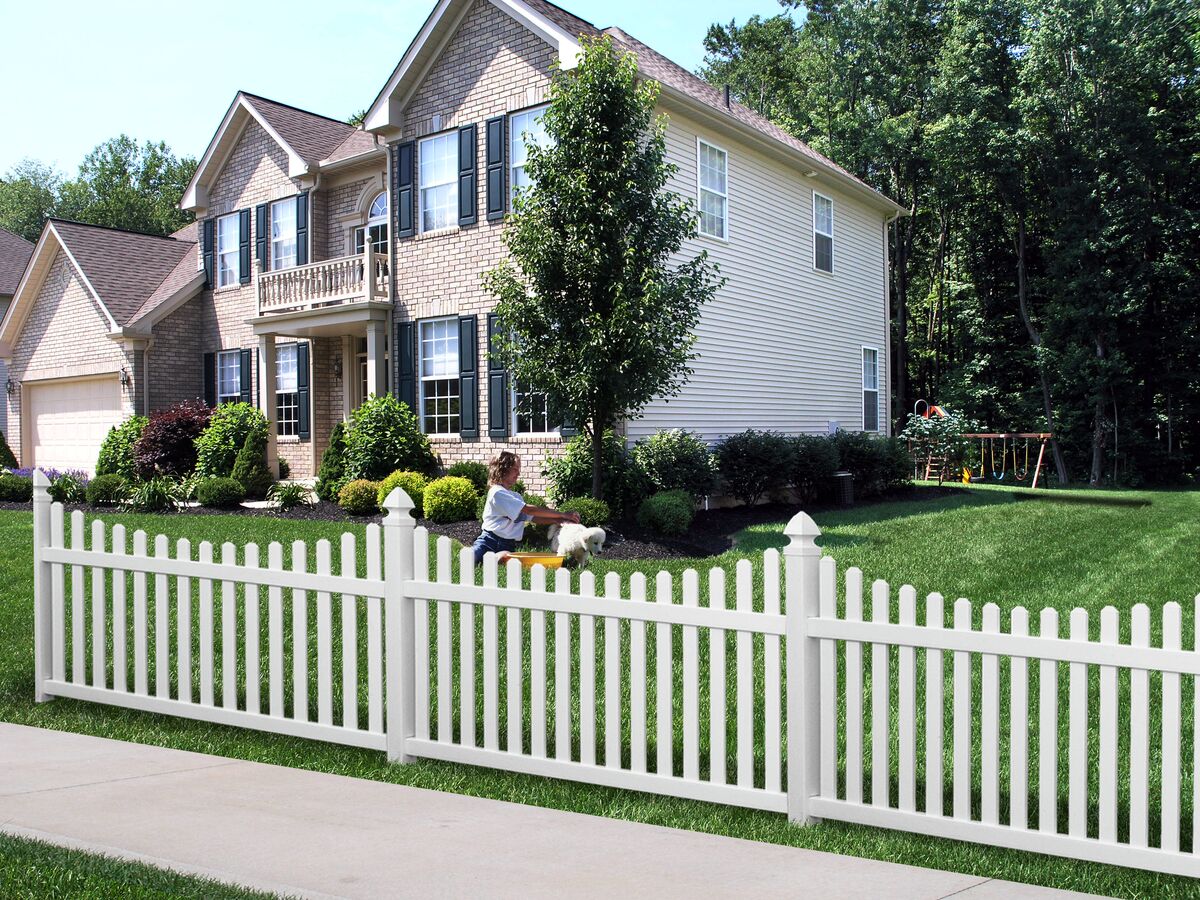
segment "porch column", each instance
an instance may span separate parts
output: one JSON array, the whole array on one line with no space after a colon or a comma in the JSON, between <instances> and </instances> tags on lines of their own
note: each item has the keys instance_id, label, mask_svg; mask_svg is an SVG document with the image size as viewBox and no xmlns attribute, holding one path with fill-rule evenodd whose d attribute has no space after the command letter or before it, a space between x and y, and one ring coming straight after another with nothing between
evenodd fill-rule
<instances>
[{"instance_id":1,"label":"porch column","mask_svg":"<svg viewBox=\"0 0 1200 900\"><path fill-rule=\"evenodd\" d=\"M267 427L266 463L269 470L275 478L279 475L276 437L277 433L277 413L276 402L277 380L275 334L264 334L259 336L259 368L261 388L258 395L259 407L266 419Z\"/></svg>"},{"instance_id":2,"label":"porch column","mask_svg":"<svg viewBox=\"0 0 1200 900\"><path fill-rule=\"evenodd\" d=\"M347 421L354 408L355 383L358 376L356 362L356 339L348 335L343 335L341 339L342 381L343 407L343 419Z\"/></svg>"},{"instance_id":3,"label":"porch column","mask_svg":"<svg viewBox=\"0 0 1200 900\"><path fill-rule=\"evenodd\" d=\"M386 322L372 321L367 324L367 386L370 393L381 396L387 392L387 373L384 359L385 335Z\"/></svg>"}]
</instances>

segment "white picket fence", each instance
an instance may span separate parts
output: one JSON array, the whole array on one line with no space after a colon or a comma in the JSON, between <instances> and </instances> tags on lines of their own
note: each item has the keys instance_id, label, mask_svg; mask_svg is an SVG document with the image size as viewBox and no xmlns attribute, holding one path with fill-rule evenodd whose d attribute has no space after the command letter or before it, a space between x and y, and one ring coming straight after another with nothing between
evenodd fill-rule
<instances>
[{"instance_id":1,"label":"white picket fence","mask_svg":"<svg viewBox=\"0 0 1200 900\"><path fill-rule=\"evenodd\" d=\"M1200 653L1182 650L1182 609L1170 603L1163 608L1160 646L1150 646L1150 611L1140 604L1132 612L1129 643L1120 643L1117 610L1102 610L1099 643L1090 641L1086 611L1075 610L1062 637L1054 609L1043 610L1035 637L1025 609L1014 609L1004 633L996 605L983 606L979 631L969 601L957 600L947 629L941 595L928 595L920 625L914 588L900 588L895 622L889 585L876 581L865 616L862 572L849 568L843 582L815 543L820 529L802 512L787 525L788 547L736 565L731 586L723 569L655 577L606 575L599 596L594 575L507 566L503 587L494 556L486 559L479 579L469 549L453 554L451 541L415 527L408 496L393 491L382 526L367 526L365 544L343 534L337 575L329 542L293 543L287 567L282 545L245 546L175 543L134 532L130 553L123 526L92 521L88 547L82 513L73 512L68 545L62 506L51 504L41 472L35 474L35 698L67 697L387 751L388 759L404 762L423 757L779 812L799 822L835 819L1179 874L1200 876L1200 829L1195 738L1200 729ZM1060 667L1066 665L1065 707L1059 695Z\"/></svg>"}]
</instances>

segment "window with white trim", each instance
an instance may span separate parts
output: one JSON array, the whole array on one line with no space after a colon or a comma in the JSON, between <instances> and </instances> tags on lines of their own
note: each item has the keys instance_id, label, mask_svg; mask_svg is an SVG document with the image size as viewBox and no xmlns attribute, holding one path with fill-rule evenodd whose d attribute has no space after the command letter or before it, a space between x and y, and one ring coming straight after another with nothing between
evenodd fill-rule
<instances>
[{"instance_id":1,"label":"window with white trim","mask_svg":"<svg viewBox=\"0 0 1200 900\"><path fill-rule=\"evenodd\" d=\"M297 222L296 197L273 202L270 207L270 266L272 270L294 267L297 261Z\"/></svg>"},{"instance_id":2,"label":"window with white trim","mask_svg":"<svg viewBox=\"0 0 1200 900\"><path fill-rule=\"evenodd\" d=\"M456 318L424 320L420 324L420 400L422 429L428 434L457 434L460 430L460 412L458 322Z\"/></svg>"},{"instance_id":3,"label":"window with white trim","mask_svg":"<svg viewBox=\"0 0 1200 900\"><path fill-rule=\"evenodd\" d=\"M298 436L299 430L298 355L297 344L291 343L276 346L276 398L277 434L281 436Z\"/></svg>"},{"instance_id":4,"label":"window with white trim","mask_svg":"<svg viewBox=\"0 0 1200 900\"><path fill-rule=\"evenodd\" d=\"M225 287L238 284L240 280L240 225L238 212L218 218L216 223L217 263L217 287Z\"/></svg>"},{"instance_id":5,"label":"window with white trim","mask_svg":"<svg viewBox=\"0 0 1200 900\"><path fill-rule=\"evenodd\" d=\"M814 191L813 198L814 265L817 270L832 273L834 264L833 258L834 250L833 225L833 200Z\"/></svg>"},{"instance_id":6,"label":"window with white trim","mask_svg":"<svg viewBox=\"0 0 1200 900\"><path fill-rule=\"evenodd\" d=\"M544 147L548 146L550 141L542 120L542 115L547 107L543 106L511 114L508 121L510 181L509 203L511 209L517 190L527 187L532 183L526 171L529 145Z\"/></svg>"},{"instance_id":7,"label":"window with white trim","mask_svg":"<svg viewBox=\"0 0 1200 900\"><path fill-rule=\"evenodd\" d=\"M388 248L388 209L386 192L381 192L374 199L369 210L367 224L354 228L354 255L363 254L364 248L364 242L369 232L373 252L386 255Z\"/></svg>"},{"instance_id":8,"label":"window with white trim","mask_svg":"<svg viewBox=\"0 0 1200 900\"><path fill-rule=\"evenodd\" d=\"M241 398L241 350L234 349L217 353L217 404L240 402Z\"/></svg>"},{"instance_id":9,"label":"window with white trim","mask_svg":"<svg viewBox=\"0 0 1200 900\"><path fill-rule=\"evenodd\" d=\"M419 146L419 170L421 231L431 231L455 225L458 218L458 131L422 140Z\"/></svg>"},{"instance_id":10,"label":"window with white trim","mask_svg":"<svg viewBox=\"0 0 1200 900\"><path fill-rule=\"evenodd\" d=\"M862 351L863 428L864 431L873 432L879 431L879 390L878 349L863 346Z\"/></svg>"},{"instance_id":11,"label":"window with white trim","mask_svg":"<svg viewBox=\"0 0 1200 900\"><path fill-rule=\"evenodd\" d=\"M514 385L512 392L512 433L517 434L548 434L557 431L560 427L558 423L552 424L552 417L547 394L540 392L530 392L522 391L519 386Z\"/></svg>"},{"instance_id":12,"label":"window with white trim","mask_svg":"<svg viewBox=\"0 0 1200 900\"><path fill-rule=\"evenodd\" d=\"M699 198L699 232L704 235L725 239L728 235L728 194L727 171L728 159L726 151L700 140L698 144L698 176Z\"/></svg>"}]
</instances>

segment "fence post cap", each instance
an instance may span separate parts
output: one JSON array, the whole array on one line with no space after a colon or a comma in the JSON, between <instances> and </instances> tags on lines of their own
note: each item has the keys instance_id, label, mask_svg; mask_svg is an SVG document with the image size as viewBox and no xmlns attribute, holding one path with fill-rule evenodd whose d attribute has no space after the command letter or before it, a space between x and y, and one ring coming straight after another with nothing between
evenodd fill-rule
<instances>
[{"instance_id":1,"label":"fence post cap","mask_svg":"<svg viewBox=\"0 0 1200 900\"><path fill-rule=\"evenodd\" d=\"M49 477L39 468L35 468L32 474L32 482L35 489L45 491L51 484Z\"/></svg>"},{"instance_id":2,"label":"fence post cap","mask_svg":"<svg viewBox=\"0 0 1200 900\"><path fill-rule=\"evenodd\" d=\"M413 523L412 516L408 514L415 506L411 498L401 487L397 486L388 494L383 503L383 507L387 514L385 524L397 524L405 522Z\"/></svg>"},{"instance_id":3,"label":"fence post cap","mask_svg":"<svg viewBox=\"0 0 1200 900\"><path fill-rule=\"evenodd\" d=\"M789 547L808 547L815 546L815 539L821 535L821 529L807 513L802 511L795 514L785 527L784 532L789 538Z\"/></svg>"}]
</instances>

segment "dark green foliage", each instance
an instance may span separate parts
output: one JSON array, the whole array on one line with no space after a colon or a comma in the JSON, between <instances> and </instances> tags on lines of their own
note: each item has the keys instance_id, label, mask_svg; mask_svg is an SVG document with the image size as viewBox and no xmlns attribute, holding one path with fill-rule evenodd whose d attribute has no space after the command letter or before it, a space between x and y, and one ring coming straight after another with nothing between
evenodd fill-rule
<instances>
[{"instance_id":1,"label":"dark green foliage","mask_svg":"<svg viewBox=\"0 0 1200 900\"><path fill-rule=\"evenodd\" d=\"M694 518L694 500L691 494L681 489L657 492L647 499L638 510L637 519L638 525L649 531L665 535L681 535L687 531Z\"/></svg>"},{"instance_id":2,"label":"dark green foliage","mask_svg":"<svg viewBox=\"0 0 1200 900\"><path fill-rule=\"evenodd\" d=\"M246 497L250 499L263 499L276 480L267 465L266 454L266 435L265 431L250 431L237 455L231 477L244 487Z\"/></svg>"},{"instance_id":3,"label":"dark green foliage","mask_svg":"<svg viewBox=\"0 0 1200 900\"><path fill-rule=\"evenodd\" d=\"M197 500L202 506L217 509L228 509L237 508L246 498L246 490L242 483L233 477L213 477L202 480L198 485L196 491Z\"/></svg>"},{"instance_id":4,"label":"dark green foliage","mask_svg":"<svg viewBox=\"0 0 1200 900\"><path fill-rule=\"evenodd\" d=\"M48 490L49 495L53 501L66 504L82 503L85 499L88 480L85 476L71 472L64 472L52 477Z\"/></svg>"},{"instance_id":5,"label":"dark green foliage","mask_svg":"<svg viewBox=\"0 0 1200 900\"><path fill-rule=\"evenodd\" d=\"M201 400L189 400L152 414L133 448L134 464L137 477L147 479L157 476L184 477L193 471L196 460L196 440L203 432L209 421L210 411Z\"/></svg>"},{"instance_id":6,"label":"dark green foliage","mask_svg":"<svg viewBox=\"0 0 1200 900\"><path fill-rule=\"evenodd\" d=\"M320 499L332 502L336 500L344 479L345 435L345 424L339 421L334 426L331 432L329 443L322 456L317 475L315 490Z\"/></svg>"},{"instance_id":7,"label":"dark green foliage","mask_svg":"<svg viewBox=\"0 0 1200 900\"><path fill-rule=\"evenodd\" d=\"M752 429L727 437L717 445L716 456L725 491L745 504L754 505L767 494L779 491L789 484L793 464L794 448L791 439L779 433Z\"/></svg>"},{"instance_id":8,"label":"dark green foliage","mask_svg":"<svg viewBox=\"0 0 1200 900\"><path fill-rule=\"evenodd\" d=\"M558 506L560 512L577 512L580 516L581 524L587 527L604 527L609 523L613 515L608 504L601 500L596 500L590 497L576 497L567 500Z\"/></svg>"},{"instance_id":9,"label":"dark green foliage","mask_svg":"<svg viewBox=\"0 0 1200 900\"><path fill-rule=\"evenodd\" d=\"M26 503L32 501L33 486L31 478L8 474L0 474L0 501L9 502Z\"/></svg>"},{"instance_id":10,"label":"dark green foliage","mask_svg":"<svg viewBox=\"0 0 1200 900\"><path fill-rule=\"evenodd\" d=\"M605 433L601 451L601 468L603 476L603 498L618 518L632 514L645 496L651 492L648 480L635 458L626 448L623 440L610 431ZM584 434L569 441L563 456L546 460L544 473L550 480L549 496L552 501L560 504L569 498L592 495L593 478L593 451L591 439Z\"/></svg>"},{"instance_id":11,"label":"dark green foliage","mask_svg":"<svg viewBox=\"0 0 1200 900\"><path fill-rule=\"evenodd\" d=\"M86 500L89 505L100 507L113 507L121 505L125 501L129 490L126 480L119 474L98 475L89 482L86 489Z\"/></svg>"},{"instance_id":12,"label":"dark green foliage","mask_svg":"<svg viewBox=\"0 0 1200 900\"><path fill-rule=\"evenodd\" d=\"M101 445L96 468L96 476L117 474L127 481L133 481L137 476L134 458L134 448L149 420L144 416L133 416L111 428Z\"/></svg>"},{"instance_id":13,"label":"dark green foliage","mask_svg":"<svg viewBox=\"0 0 1200 900\"><path fill-rule=\"evenodd\" d=\"M831 478L838 469L840 460L837 448L831 437L820 435L800 435L793 438L793 452L790 482L802 502L814 501L832 489Z\"/></svg>"},{"instance_id":14,"label":"dark green foliage","mask_svg":"<svg viewBox=\"0 0 1200 900\"><path fill-rule=\"evenodd\" d=\"M267 423L263 413L257 408L247 403L224 403L213 410L208 425L196 442L197 458L195 473L203 477L231 477L239 452L251 434L261 432L265 443Z\"/></svg>"},{"instance_id":15,"label":"dark green foliage","mask_svg":"<svg viewBox=\"0 0 1200 900\"><path fill-rule=\"evenodd\" d=\"M365 479L380 480L397 469L432 474L436 472L437 462L428 439L422 432L416 415L403 403L390 394L371 397L353 412L345 434L344 477L350 479Z\"/></svg>"},{"instance_id":16,"label":"dark green foliage","mask_svg":"<svg viewBox=\"0 0 1200 900\"><path fill-rule=\"evenodd\" d=\"M523 533L523 543L528 546L541 548L547 544L547 531L549 526L528 522ZM526 504L532 506L547 507L548 503L545 497L533 493L525 494L521 491L516 491L523 494ZM479 512L477 517L481 519L483 506L486 497L483 497L478 507Z\"/></svg>"},{"instance_id":17,"label":"dark green foliage","mask_svg":"<svg viewBox=\"0 0 1200 900\"><path fill-rule=\"evenodd\" d=\"M6 440L4 433L0 430L0 469L13 469L17 467L17 461L13 453Z\"/></svg>"},{"instance_id":18,"label":"dark green foliage","mask_svg":"<svg viewBox=\"0 0 1200 900\"><path fill-rule=\"evenodd\" d=\"M286 511L307 503L311 502L312 490L306 486L297 482L277 482L268 490L267 498L275 503L279 511Z\"/></svg>"},{"instance_id":19,"label":"dark green foliage","mask_svg":"<svg viewBox=\"0 0 1200 900\"><path fill-rule=\"evenodd\" d=\"M429 482L427 478L420 473L400 470L392 473L380 483L378 494L378 504L382 508L385 499L395 487L400 487L408 494L414 505L413 514L419 517L424 515L423 499L425 490Z\"/></svg>"},{"instance_id":20,"label":"dark green foliage","mask_svg":"<svg viewBox=\"0 0 1200 900\"><path fill-rule=\"evenodd\" d=\"M425 516L435 522L443 523L470 520L474 515L479 496L473 484L465 478L454 476L446 476L430 482L424 492L424 508Z\"/></svg>"},{"instance_id":21,"label":"dark green foliage","mask_svg":"<svg viewBox=\"0 0 1200 900\"><path fill-rule=\"evenodd\" d=\"M874 438L866 433L840 431L833 437L839 456L839 469L854 474L855 494L859 497L869 497L878 495L910 481L912 473L912 461L903 442L898 439L886 438Z\"/></svg>"},{"instance_id":22,"label":"dark green foliage","mask_svg":"<svg viewBox=\"0 0 1200 900\"><path fill-rule=\"evenodd\" d=\"M474 461L460 461L450 466L446 471L447 475L465 478L472 482L477 492L482 495L486 494L488 487L488 468L485 464Z\"/></svg>"},{"instance_id":23,"label":"dark green foliage","mask_svg":"<svg viewBox=\"0 0 1200 900\"><path fill-rule=\"evenodd\" d=\"M646 474L653 488L659 491L682 489L697 498L713 493L717 473L714 459L705 442L693 433L680 429L672 429L658 432L646 440L638 442L633 449L633 456Z\"/></svg>"},{"instance_id":24,"label":"dark green foliage","mask_svg":"<svg viewBox=\"0 0 1200 900\"><path fill-rule=\"evenodd\" d=\"M290 466L287 460L283 457L279 457L277 463L278 461L279 476L280 480L285 480L289 478L290 474Z\"/></svg>"},{"instance_id":25,"label":"dark green foliage","mask_svg":"<svg viewBox=\"0 0 1200 900\"><path fill-rule=\"evenodd\" d=\"M167 476L156 476L132 485L125 499L124 507L132 511L142 513L151 513L175 511L183 501L183 493L179 483L174 479Z\"/></svg>"},{"instance_id":26,"label":"dark green foliage","mask_svg":"<svg viewBox=\"0 0 1200 900\"><path fill-rule=\"evenodd\" d=\"M348 482L340 490L338 496L338 504L347 513L353 515L372 515L379 511L377 499L379 484L365 479L357 479Z\"/></svg>"}]
</instances>

